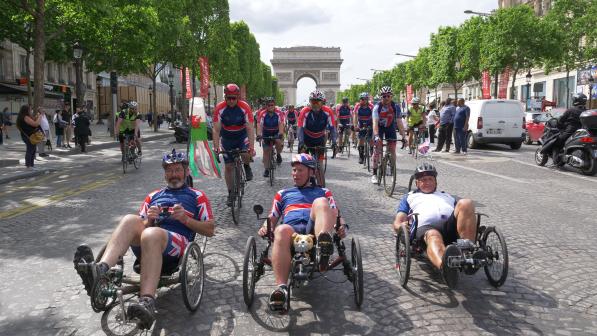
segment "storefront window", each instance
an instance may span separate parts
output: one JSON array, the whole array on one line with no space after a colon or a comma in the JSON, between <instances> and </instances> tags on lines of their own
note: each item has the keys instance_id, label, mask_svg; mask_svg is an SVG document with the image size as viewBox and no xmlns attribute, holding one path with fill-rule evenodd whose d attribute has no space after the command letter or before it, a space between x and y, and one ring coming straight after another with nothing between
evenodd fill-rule
<instances>
[{"instance_id":1,"label":"storefront window","mask_svg":"<svg viewBox=\"0 0 597 336\"><path fill-rule=\"evenodd\" d=\"M567 78L554 79L554 92L553 96L557 103L557 107L565 108L570 106L567 106L576 90L576 85L574 75ZM566 83L568 83L568 87L567 89Z\"/></svg>"}]
</instances>

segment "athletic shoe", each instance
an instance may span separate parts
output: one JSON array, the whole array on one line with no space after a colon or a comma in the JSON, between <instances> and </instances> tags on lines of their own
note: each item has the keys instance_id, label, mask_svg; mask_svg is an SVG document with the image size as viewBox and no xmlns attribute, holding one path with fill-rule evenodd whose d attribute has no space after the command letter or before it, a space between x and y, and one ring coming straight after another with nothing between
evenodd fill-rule
<instances>
[{"instance_id":1,"label":"athletic shoe","mask_svg":"<svg viewBox=\"0 0 597 336\"><path fill-rule=\"evenodd\" d=\"M458 257L462 255L460 249L456 245L450 244L446 249L444 255L442 259L442 275L446 284L449 288L454 289L458 283L459 273L459 269L456 267L450 267L450 257Z\"/></svg>"},{"instance_id":2,"label":"athletic shoe","mask_svg":"<svg viewBox=\"0 0 597 336\"><path fill-rule=\"evenodd\" d=\"M245 173L246 180L247 182L252 180L253 179L253 175L252 170L250 166L251 165L244 165Z\"/></svg>"},{"instance_id":3,"label":"athletic shoe","mask_svg":"<svg viewBox=\"0 0 597 336\"><path fill-rule=\"evenodd\" d=\"M280 154L278 152L276 159L278 165L280 165L282 162L282 158Z\"/></svg>"},{"instance_id":4,"label":"athletic shoe","mask_svg":"<svg viewBox=\"0 0 597 336\"><path fill-rule=\"evenodd\" d=\"M81 278L88 295L90 295L94 284L97 278L104 274L109 270L109 266L105 263L95 264L94 257L91 248L84 244L79 246L78 246L73 259L74 267Z\"/></svg>"},{"instance_id":5,"label":"athletic shoe","mask_svg":"<svg viewBox=\"0 0 597 336\"><path fill-rule=\"evenodd\" d=\"M265 170L263 174L263 178L264 177L266 178L270 176L270 172L269 170Z\"/></svg>"},{"instance_id":6,"label":"athletic shoe","mask_svg":"<svg viewBox=\"0 0 597 336\"><path fill-rule=\"evenodd\" d=\"M372 175L371 178L371 183L373 184L377 184L377 177L376 175Z\"/></svg>"},{"instance_id":7,"label":"athletic shoe","mask_svg":"<svg viewBox=\"0 0 597 336\"><path fill-rule=\"evenodd\" d=\"M317 238L317 256L319 267L320 272L323 272L327 270L329 263L330 256L333 254L333 239L329 232L321 232Z\"/></svg>"},{"instance_id":8,"label":"athletic shoe","mask_svg":"<svg viewBox=\"0 0 597 336\"><path fill-rule=\"evenodd\" d=\"M285 285L280 285L270 294L269 303L269 308L271 311L278 312L281 314L287 313L286 306L287 308L288 291L288 287Z\"/></svg>"},{"instance_id":9,"label":"athletic shoe","mask_svg":"<svg viewBox=\"0 0 597 336\"><path fill-rule=\"evenodd\" d=\"M155 306L155 299L151 297L144 296L139 298L138 302L131 303L127 309L127 317L131 320L135 320L137 324L140 329L150 329L155 321L155 316L157 313Z\"/></svg>"}]
</instances>

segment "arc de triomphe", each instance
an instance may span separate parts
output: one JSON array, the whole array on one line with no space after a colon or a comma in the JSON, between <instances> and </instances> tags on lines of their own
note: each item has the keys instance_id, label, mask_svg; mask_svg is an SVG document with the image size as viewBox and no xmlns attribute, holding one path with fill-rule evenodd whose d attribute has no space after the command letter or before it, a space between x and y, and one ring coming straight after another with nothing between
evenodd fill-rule
<instances>
[{"instance_id":1,"label":"arc de triomphe","mask_svg":"<svg viewBox=\"0 0 597 336\"><path fill-rule=\"evenodd\" d=\"M299 47L279 48L274 48L271 63L278 81L279 88L284 92L285 98L285 104L291 104L296 105L296 95L297 83L301 78L306 77L312 78L315 82L318 89L324 92L328 103L336 101L336 95L340 88L340 68L343 61L340 55L341 49L337 47L329 47L297 46Z\"/></svg>"}]
</instances>

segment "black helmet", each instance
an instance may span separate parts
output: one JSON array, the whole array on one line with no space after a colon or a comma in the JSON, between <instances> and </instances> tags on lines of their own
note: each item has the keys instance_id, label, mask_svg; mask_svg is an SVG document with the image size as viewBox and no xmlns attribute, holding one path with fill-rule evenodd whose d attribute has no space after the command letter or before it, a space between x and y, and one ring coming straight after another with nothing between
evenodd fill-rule
<instances>
[{"instance_id":1,"label":"black helmet","mask_svg":"<svg viewBox=\"0 0 597 336\"><path fill-rule=\"evenodd\" d=\"M437 172L436 168L432 165L428 163L423 163L416 168L414 174L415 178L418 179L425 176L430 176L437 177Z\"/></svg>"},{"instance_id":2,"label":"black helmet","mask_svg":"<svg viewBox=\"0 0 597 336\"><path fill-rule=\"evenodd\" d=\"M572 105L575 106L582 106L586 105L587 100L587 96L585 94L581 93L575 93L572 98Z\"/></svg>"},{"instance_id":3,"label":"black helmet","mask_svg":"<svg viewBox=\"0 0 597 336\"><path fill-rule=\"evenodd\" d=\"M345 103L349 102L349 98L347 97L343 97L342 100L343 103Z\"/></svg>"},{"instance_id":4,"label":"black helmet","mask_svg":"<svg viewBox=\"0 0 597 336\"><path fill-rule=\"evenodd\" d=\"M128 109L129 107L129 103L127 102L123 102L121 106L121 109Z\"/></svg>"}]
</instances>

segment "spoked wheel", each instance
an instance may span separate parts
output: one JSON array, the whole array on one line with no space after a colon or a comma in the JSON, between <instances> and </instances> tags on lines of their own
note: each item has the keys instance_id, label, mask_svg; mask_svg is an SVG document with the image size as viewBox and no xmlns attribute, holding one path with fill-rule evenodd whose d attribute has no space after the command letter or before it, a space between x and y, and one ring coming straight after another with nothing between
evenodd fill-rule
<instances>
[{"instance_id":1,"label":"spoked wheel","mask_svg":"<svg viewBox=\"0 0 597 336\"><path fill-rule=\"evenodd\" d=\"M360 307L363 301L364 291L363 279L362 258L359 238L352 238L351 249L351 264L352 268L353 288L355 297L354 298L356 306Z\"/></svg>"},{"instance_id":2,"label":"spoked wheel","mask_svg":"<svg viewBox=\"0 0 597 336\"><path fill-rule=\"evenodd\" d=\"M536 164L540 166L544 166L547 163L548 159L548 155L543 154L541 153L542 147L539 147L535 152L535 160Z\"/></svg>"},{"instance_id":3,"label":"spoked wheel","mask_svg":"<svg viewBox=\"0 0 597 336\"><path fill-rule=\"evenodd\" d=\"M200 244L201 252L204 256L206 249L206 247L208 239L207 236L202 236Z\"/></svg>"},{"instance_id":4,"label":"spoked wheel","mask_svg":"<svg viewBox=\"0 0 597 336\"><path fill-rule=\"evenodd\" d=\"M413 175L415 174L411 175L409 180L408 189L409 192L413 190L412 189L414 184L415 179L415 175Z\"/></svg>"},{"instance_id":5,"label":"spoked wheel","mask_svg":"<svg viewBox=\"0 0 597 336\"><path fill-rule=\"evenodd\" d=\"M100 312L109 309L116 301L116 291L114 288L113 284L108 276L103 275L98 278L93 287L91 293L90 297L92 309L96 312Z\"/></svg>"},{"instance_id":6,"label":"spoked wheel","mask_svg":"<svg viewBox=\"0 0 597 336\"><path fill-rule=\"evenodd\" d=\"M348 138L346 142L347 157L350 158L351 152L351 146L350 141Z\"/></svg>"},{"instance_id":7,"label":"spoked wheel","mask_svg":"<svg viewBox=\"0 0 597 336\"><path fill-rule=\"evenodd\" d=\"M138 155L138 153L135 153L133 163L135 168L138 169L140 168L141 164L141 156ZM137 151L136 148L135 151Z\"/></svg>"},{"instance_id":8,"label":"spoked wheel","mask_svg":"<svg viewBox=\"0 0 597 336\"><path fill-rule=\"evenodd\" d=\"M123 174L126 174L126 172L128 168L128 162L129 160L128 151L125 150L124 153L124 157L122 162L123 170Z\"/></svg>"},{"instance_id":9,"label":"spoked wheel","mask_svg":"<svg viewBox=\"0 0 597 336\"><path fill-rule=\"evenodd\" d=\"M273 149L271 155L270 159L269 178L270 187L271 186L273 186L275 177L274 176L275 168L274 164L275 166L277 164L274 159L274 154Z\"/></svg>"},{"instance_id":10,"label":"spoked wheel","mask_svg":"<svg viewBox=\"0 0 597 336\"><path fill-rule=\"evenodd\" d=\"M386 162L385 168L386 170L385 174L383 176L383 181L385 192L387 196L392 196L393 193L395 188L396 180L396 168L395 161L391 159L391 156Z\"/></svg>"},{"instance_id":11,"label":"spoked wheel","mask_svg":"<svg viewBox=\"0 0 597 336\"><path fill-rule=\"evenodd\" d=\"M484 232L481 241L481 246L487 254L487 259L488 263L484 267L485 273L491 285L497 288L504 284L508 273L508 254L506 242L504 237L496 227L490 226Z\"/></svg>"},{"instance_id":12,"label":"spoked wheel","mask_svg":"<svg viewBox=\"0 0 597 336\"><path fill-rule=\"evenodd\" d=\"M399 274L400 279L400 283L403 288L406 288L409 276L410 270L411 258L410 251L410 238L408 230L406 225L402 225L398 230L396 237L396 263L395 267Z\"/></svg>"},{"instance_id":13,"label":"spoked wheel","mask_svg":"<svg viewBox=\"0 0 597 336\"><path fill-rule=\"evenodd\" d=\"M327 152L327 148L325 149L323 149L324 163L323 172L324 174L322 175L325 175L327 168L327 163L328 159Z\"/></svg>"},{"instance_id":14,"label":"spoked wheel","mask_svg":"<svg viewBox=\"0 0 597 336\"><path fill-rule=\"evenodd\" d=\"M238 168L233 176L233 192L232 190L233 196L232 200L231 209L232 217L234 224L238 225L240 218L240 213L241 199L239 187L240 182L239 179L239 175Z\"/></svg>"},{"instance_id":15,"label":"spoked wheel","mask_svg":"<svg viewBox=\"0 0 597 336\"><path fill-rule=\"evenodd\" d=\"M195 242L191 242L188 246L182 261L180 272L180 280L183 298L185 305L189 311L193 312L196 311L200 304L202 297L204 286L204 282L205 276L204 271L203 256L199 245Z\"/></svg>"},{"instance_id":16,"label":"spoked wheel","mask_svg":"<svg viewBox=\"0 0 597 336\"><path fill-rule=\"evenodd\" d=\"M257 261L257 255L255 239L252 235L247 240L245 250L243 265L243 296L245 304L248 308L252 305L254 298L255 285L256 281Z\"/></svg>"},{"instance_id":17,"label":"spoked wheel","mask_svg":"<svg viewBox=\"0 0 597 336\"><path fill-rule=\"evenodd\" d=\"M382 180L385 175L386 167L387 165L386 160L385 158L381 158L381 162L378 164L377 175L377 185L380 186L382 182Z\"/></svg>"},{"instance_id":18,"label":"spoked wheel","mask_svg":"<svg viewBox=\"0 0 597 336\"><path fill-rule=\"evenodd\" d=\"M370 146L367 144L365 144L364 152L365 154L365 164L368 172L371 172L370 161L371 155L370 150Z\"/></svg>"},{"instance_id":19,"label":"spoked wheel","mask_svg":"<svg viewBox=\"0 0 597 336\"><path fill-rule=\"evenodd\" d=\"M102 327L107 335L120 336L131 336L139 334L139 329L138 324L134 321L126 319L126 314L123 312L121 304L117 304L106 310L102 316L101 321Z\"/></svg>"}]
</instances>

